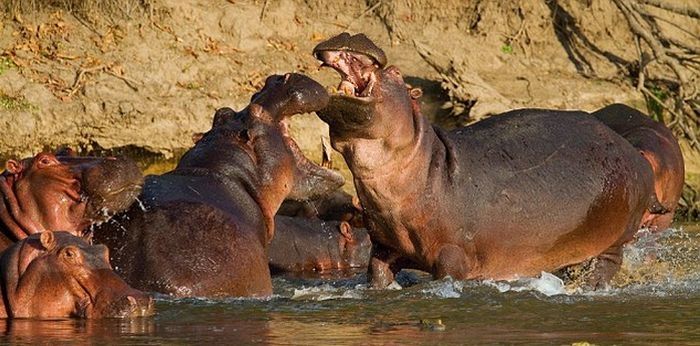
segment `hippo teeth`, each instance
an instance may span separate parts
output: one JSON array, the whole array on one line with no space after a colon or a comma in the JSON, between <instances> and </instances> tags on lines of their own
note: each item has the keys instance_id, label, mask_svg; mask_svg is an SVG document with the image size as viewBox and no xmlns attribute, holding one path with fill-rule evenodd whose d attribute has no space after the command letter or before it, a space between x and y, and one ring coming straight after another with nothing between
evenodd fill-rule
<instances>
[{"instance_id":1,"label":"hippo teeth","mask_svg":"<svg viewBox=\"0 0 700 346\"><path fill-rule=\"evenodd\" d=\"M367 97L371 95L376 80L376 76L374 73L370 73L369 77L367 78L367 82L365 87L361 92L359 96L362 97Z\"/></svg>"},{"instance_id":2,"label":"hippo teeth","mask_svg":"<svg viewBox=\"0 0 700 346\"><path fill-rule=\"evenodd\" d=\"M342 80L338 88L338 93L343 94L350 96L355 96L355 85L351 82L347 80Z\"/></svg>"}]
</instances>

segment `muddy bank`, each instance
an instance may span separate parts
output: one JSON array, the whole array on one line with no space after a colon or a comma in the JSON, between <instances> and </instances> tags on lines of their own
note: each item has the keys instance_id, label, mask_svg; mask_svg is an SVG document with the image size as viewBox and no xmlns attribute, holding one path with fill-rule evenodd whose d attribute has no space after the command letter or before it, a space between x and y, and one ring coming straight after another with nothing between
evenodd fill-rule
<instances>
[{"instance_id":1,"label":"muddy bank","mask_svg":"<svg viewBox=\"0 0 700 346\"><path fill-rule=\"evenodd\" d=\"M390 62L400 66L410 83L425 88L424 111L436 122L448 126L473 121L498 111L520 107L538 107L592 110L613 102L623 102L647 112L646 101L630 82L620 78L620 69L628 68L621 61L633 61L634 41L626 29L616 24L625 21L609 1L534 1L516 5L482 1L447 1L437 5L427 1L348 1L328 2L313 0L184 2L164 0L150 3L148 11L134 11L128 16L99 14L84 16L51 7L17 16L7 11L0 23L0 143L0 156L25 156L42 149L68 145L84 150L129 148L140 153L172 157L192 145L191 134L208 129L215 109L224 106L240 109L269 74L293 71L307 74L326 85L337 85L337 77L330 71L320 70L310 51L316 43L344 30L365 32L386 49ZM306 115L295 118L292 129L302 148L314 159L320 159L321 136L327 136L327 127L314 116ZM441 87L447 82L439 66L449 69L469 83L467 90L477 101L467 113L458 111L465 105L444 104L450 99ZM688 170L691 174L699 172L693 158ZM336 166L341 166L341 156L335 156Z\"/></svg>"}]
</instances>

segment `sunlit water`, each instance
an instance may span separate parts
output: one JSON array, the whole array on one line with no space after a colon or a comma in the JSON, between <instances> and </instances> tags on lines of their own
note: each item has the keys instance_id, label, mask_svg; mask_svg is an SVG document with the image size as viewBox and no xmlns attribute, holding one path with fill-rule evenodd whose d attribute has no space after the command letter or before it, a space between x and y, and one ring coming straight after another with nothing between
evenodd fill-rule
<instances>
[{"instance_id":1,"label":"sunlit water","mask_svg":"<svg viewBox=\"0 0 700 346\"><path fill-rule=\"evenodd\" d=\"M659 235L644 235L626 250L624 269L610 288L594 292L564 285L557 278L545 273L541 278L529 278L508 282L463 282L448 280L432 281L420 272L402 272L393 290L367 290L364 275L342 280L274 278L275 297L267 300L158 299L156 316L142 319L89 321L83 320L38 321L34 320L5 321L4 335L0 342L68 344L83 343L175 344L207 343L248 344L252 343L318 345L359 344L432 344L533 343L570 344L580 342L603 344L670 344L700 344L700 233L697 228L686 225Z\"/></svg>"}]
</instances>

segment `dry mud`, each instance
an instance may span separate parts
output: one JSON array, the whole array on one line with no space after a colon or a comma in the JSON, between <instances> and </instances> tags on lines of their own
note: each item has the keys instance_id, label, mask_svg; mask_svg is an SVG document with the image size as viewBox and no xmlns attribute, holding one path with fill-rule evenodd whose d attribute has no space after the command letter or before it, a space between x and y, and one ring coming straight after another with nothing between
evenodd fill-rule
<instances>
[{"instance_id":1,"label":"dry mud","mask_svg":"<svg viewBox=\"0 0 700 346\"><path fill-rule=\"evenodd\" d=\"M293 71L304 73L330 87L339 81L333 71L321 70L310 52L315 44L342 31L364 32L386 50L390 63L399 66L410 84L424 88L423 111L434 121L446 126L473 121L495 112L518 107L532 107L592 110L617 101L648 111L642 95L620 73L635 56L634 42L611 1L480 1L370 0L366 2L305 0L253 1L188 1L164 0L153 2L149 11L134 11L130 18L98 13L86 18L53 8L17 15L6 13L0 25L0 157L31 155L39 150L68 145L87 151L98 149L129 150L172 157L192 145L191 134L207 130L215 109L226 105L240 110L268 75ZM463 73L477 101L468 117L453 115L441 106L449 99L439 84L445 80L433 65L437 62ZM295 118L291 128L301 147L314 159L320 159L320 136L327 136L327 127L313 115L302 115ZM689 172L698 171L695 157L689 163ZM342 159L337 155L335 162L340 167Z\"/></svg>"}]
</instances>

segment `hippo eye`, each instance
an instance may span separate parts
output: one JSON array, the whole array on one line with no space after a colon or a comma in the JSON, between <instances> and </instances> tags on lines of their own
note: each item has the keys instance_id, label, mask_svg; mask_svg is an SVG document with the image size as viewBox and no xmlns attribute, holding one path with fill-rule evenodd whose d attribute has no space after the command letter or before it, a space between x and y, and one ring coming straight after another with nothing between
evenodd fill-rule
<instances>
[{"instance_id":1,"label":"hippo eye","mask_svg":"<svg viewBox=\"0 0 700 346\"><path fill-rule=\"evenodd\" d=\"M79 260L80 256L79 251L76 247L70 246L68 246L61 250L61 256L67 261L71 263L77 263Z\"/></svg>"},{"instance_id":2,"label":"hippo eye","mask_svg":"<svg viewBox=\"0 0 700 346\"><path fill-rule=\"evenodd\" d=\"M45 167L53 165L57 162L49 156L43 156L39 158L38 165L40 167Z\"/></svg>"}]
</instances>

